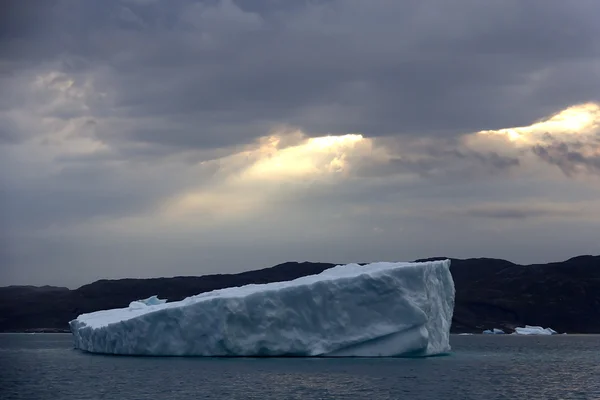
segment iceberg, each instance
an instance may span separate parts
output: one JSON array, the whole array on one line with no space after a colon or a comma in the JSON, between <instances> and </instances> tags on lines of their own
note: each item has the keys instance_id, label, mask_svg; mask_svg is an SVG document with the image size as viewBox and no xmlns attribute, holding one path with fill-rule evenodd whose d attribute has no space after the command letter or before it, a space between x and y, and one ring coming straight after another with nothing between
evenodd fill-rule
<instances>
[{"instance_id":1,"label":"iceberg","mask_svg":"<svg viewBox=\"0 0 600 400\"><path fill-rule=\"evenodd\" d=\"M454 307L455 289L450 270L450 259L423 263L374 263L362 266L357 264L339 265L316 275L306 276L290 281L234 287L199 294L180 301L158 303L152 299L148 305L101 311L81 315L69 322L75 347L86 352L127 355L172 356L262 356L361 357L427 356L450 352L449 334Z\"/></svg>"},{"instance_id":2,"label":"iceberg","mask_svg":"<svg viewBox=\"0 0 600 400\"><path fill-rule=\"evenodd\" d=\"M503 330L495 328L492 329L494 330L485 330L481 333L486 334L505 334L505 332Z\"/></svg>"},{"instance_id":3,"label":"iceberg","mask_svg":"<svg viewBox=\"0 0 600 400\"><path fill-rule=\"evenodd\" d=\"M155 305L162 304L166 303L168 301L165 299L160 299L155 295L146 299L138 300L134 301L130 303L129 308L142 308Z\"/></svg>"},{"instance_id":4,"label":"iceberg","mask_svg":"<svg viewBox=\"0 0 600 400\"><path fill-rule=\"evenodd\" d=\"M519 327L515 328L515 330L514 334L523 335L550 335L557 334L557 332L550 328L544 328L540 326L533 326L527 325L524 327Z\"/></svg>"}]
</instances>

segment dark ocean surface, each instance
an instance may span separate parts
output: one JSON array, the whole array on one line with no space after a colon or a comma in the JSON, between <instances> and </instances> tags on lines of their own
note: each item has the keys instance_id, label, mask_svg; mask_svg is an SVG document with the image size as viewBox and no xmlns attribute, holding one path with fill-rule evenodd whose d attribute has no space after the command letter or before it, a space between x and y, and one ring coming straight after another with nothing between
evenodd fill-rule
<instances>
[{"instance_id":1,"label":"dark ocean surface","mask_svg":"<svg viewBox=\"0 0 600 400\"><path fill-rule=\"evenodd\" d=\"M253 359L247 358L231 359L131 357L92 355L73 350L70 334L0 334L0 399L79 399L116 399L120 400L145 399L370 399L600 399L600 335L559 335L548 337L499 336L490 335L452 336L452 355L420 359Z\"/></svg>"}]
</instances>

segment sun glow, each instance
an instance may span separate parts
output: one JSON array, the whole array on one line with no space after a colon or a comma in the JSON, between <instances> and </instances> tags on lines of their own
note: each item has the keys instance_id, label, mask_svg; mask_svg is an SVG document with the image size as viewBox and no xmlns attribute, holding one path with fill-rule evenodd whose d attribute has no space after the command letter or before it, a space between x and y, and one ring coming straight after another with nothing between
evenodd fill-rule
<instances>
[{"instance_id":1,"label":"sun glow","mask_svg":"<svg viewBox=\"0 0 600 400\"><path fill-rule=\"evenodd\" d=\"M487 130L478 132L477 135L498 135L503 136L516 144L523 144L527 145L537 143L546 135L559 136L563 137L595 134L600 125L600 105L593 103L586 103L570 107L553 115L547 119L534 123L528 126L509 128L497 130Z\"/></svg>"},{"instance_id":2,"label":"sun glow","mask_svg":"<svg viewBox=\"0 0 600 400\"><path fill-rule=\"evenodd\" d=\"M307 138L300 132L284 132L264 137L258 140L254 147L213 161L226 171L215 186L197 188L181 195L169 202L167 213L172 216L183 216L197 213L230 217L235 215L246 214L265 206L270 199L292 195L295 189L325 182L333 182L344 177L339 174L345 172L350 166L349 156L370 152L372 141L359 134L353 134Z\"/></svg>"},{"instance_id":3,"label":"sun glow","mask_svg":"<svg viewBox=\"0 0 600 400\"><path fill-rule=\"evenodd\" d=\"M292 180L321 176L331 172L343 171L347 167L346 156L354 151L357 145L368 143L362 135L354 134L337 136L329 136L310 138L298 144L281 149L275 148L283 139L266 141L268 149L262 148L258 150L262 154L268 154L268 156L261 158L252 165L247 168L241 176L243 180L273 181Z\"/></svg>"},{"instance_id":4,"label":"sun glow","mask_svg":"<svg viewBox=\"0 0 600 400\"><path fill-rule=\"evenodd\" d=\"M354 144L360 142L364 140L363 136L359 134L345 134L347 135L335 136L327 136L312 138L308 139L307 145L314 148L323 149L335 147L346 146Z\"/></svg>"}]
</instances>

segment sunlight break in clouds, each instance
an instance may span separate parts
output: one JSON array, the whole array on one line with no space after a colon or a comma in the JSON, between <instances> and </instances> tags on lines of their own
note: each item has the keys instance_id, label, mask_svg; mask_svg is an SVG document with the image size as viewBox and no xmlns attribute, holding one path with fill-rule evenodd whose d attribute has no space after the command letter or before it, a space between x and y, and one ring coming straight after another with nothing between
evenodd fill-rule
<instances>
[{"instance_id":1,"label":"sunlight break in clouds","mask_svg":"<svg viewBox=\"0 0 600 400\"><path fill-rule=\"evenodd\" d=\"M164 203L160 213L167 223L191 223L195 220L206 224L212 221L236 220L272 209L277 204L286 204L289 208L298 195L309 196L316 186L347 183L350 179L357 185L356 167L384 165L392 160L410 159L424 156L411 140L397 140L398 147L393 153L374 138L368 138L358 134L334 135L310 138L301 131L279 130L270 135L260 138L250 147L204 163L205 167L213 166L217 171L209 181L203 180L200 184L172 197ZM557 141L574 145L582 141L586 145L578 147L578 151L587 156L598 150L595 138L600 120L600 107L594 102L570 107L546 119L528 126L493 130L486 130L465 136L456 151L473 150L484 156L491 150L500 154L512 154L527 162L521 165L524 172L536 163L537 167L529 170L535 174L551 172L546 164L557 164L539 154L541 146L549 153ZM441 158L441 169L448 170L455 166L456 160ZM411 174L410 170L399 169L396 174ZM568 167L559 165L565 172Z\"/></svg>"},{"instance_id":2,"label":"sunlight break in clouds","mask_svg":"<svg viewBox=\"0 0 600 400\"><path fill-rule=\"evenodd\" d=\"M543 162L546 173L552 171L545 168L549 164L559 168L565 176L572 177L579 173L597 175L600 171L600 105L596 103L585 103L572 106L553 115L546 119L527 126L494 130L485 130L472 134L463 136L462 141L464 146L477 150L494 148L494 151L512 155L519 158L523 167L530 171L537 170L541 173L539 160Z\"/></svg>"},{"instance_id":3,"label":"sunlight break in clouds","mask_svg":"<svg viewBox=\"0 0 600 400\"><path fill-rule=\"evenodd\" d=\"M476 133L479 135L500 135L506 137L517 146L529 146L537 144L541 141L545 141L548 135L560 140L565 141L579 140L583 137L596 135L600 124L600 106L595 103L585 103L587 104L575 105L563 110L547 119L540 121L528 126L502 129L498 130L486 130Z\"/></svg>"},{"instance_id":4,"label":"sunlight break in clouds","mask_svg":"<svg viewBox=\"0 0 600 400\"><path fill-rule=\"evenodd\" d=\"M242 180L271 181L279 181L293 179L305 179L311 177L318 177L337 172L343 172L347 167L346 155L369 143L362 135L354 134L347 135L310 138L299 144L281 149L279 144L283 138L277 136L271 137L267 145L259 147L259 152L267 156L262 158L246 169L241 176Z\"/></svg>"},{"instance_id":5,"label":"sunlight break in clouds","mask_svg":"<svg viewBox=\"0 0 600 400\"><path fill-rule=\"evenodd\" d=\"M290 133L284 132L261 138L253 148L206 163L218 164L221 171L217 182L212 185L200 187L166 202L165 213L171 217L181 217L196 214L215 216L234 216L258 209L273 199L282 198L307 185L330 183L342 178L350 167L347 157L351 155L367 155L372 153L372 141L359 134L352 134L306 138L300 131Z\"/></svg>"}]
</instances>

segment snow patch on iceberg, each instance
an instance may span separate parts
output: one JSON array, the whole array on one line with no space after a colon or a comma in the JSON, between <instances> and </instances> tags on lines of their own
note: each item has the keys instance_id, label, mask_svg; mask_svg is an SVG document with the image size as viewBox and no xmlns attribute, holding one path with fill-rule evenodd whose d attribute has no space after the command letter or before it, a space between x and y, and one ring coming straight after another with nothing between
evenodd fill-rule
<instances>
[{"instance_id":1,"label":"snow patch on iceberg","mask_svg":"<svg viewBox=\"0 0 600 400\"><path fill-rule=\"evenodd\" d=\"M421 263L374 263L363 266L352 264L334 267L316 275L307 276L290 281L228 288L204 293L175 302L161 303L151 300L148 305L101 311L81 315L70 323L76 348L90 352L110 354L171 356L326 356L330 357L365 356L428 356L450 352L449 335L454 305L455 291L448 260Z\"/></svg>"}]
</instances>

